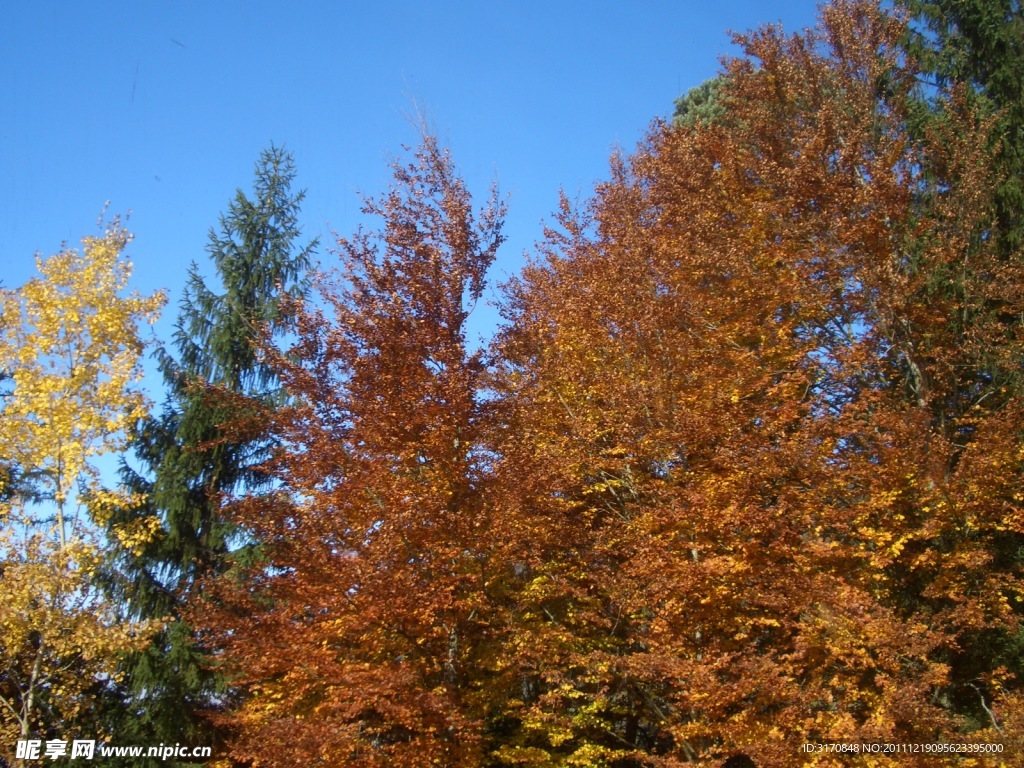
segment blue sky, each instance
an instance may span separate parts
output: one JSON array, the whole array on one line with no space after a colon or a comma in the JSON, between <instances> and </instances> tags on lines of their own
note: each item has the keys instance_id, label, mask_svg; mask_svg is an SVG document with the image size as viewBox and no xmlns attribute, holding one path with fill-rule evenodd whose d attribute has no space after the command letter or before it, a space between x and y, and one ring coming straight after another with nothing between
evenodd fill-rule
<instances>
[{"instance_id":1,"label":"blue sky","mask_svg":"<svg viewBox=\"0 0 1024 768\"><path fill-rule=\"evenodd\" d=\"M305 232L329 248L333 232L350 234L360 222L359 193L380 193L388 182L387 159L417 137L407 118L420 104L480 200L494 178L508 197L507 243L493 271L493 283L517 272L562 189L584 198L606 173L608 156L617 146L631 150L655 117L668 117L675 97L717 72L721 56L734 52L727 30L746 30L772 21L794 31L813 23L817 7L807 0L766 4L741 0L709 2L535 0L476 2L265 2L258 0L111 2L17 0L7 5L0 33L0 277L6 287L17 287L33 274L35 252L51 253L96 231L96 220L106 200L111 213L133 212L127 226L137 235L129 253L136 265L135 286L145 292L164 287L171 300L155 333L168 339L188 264L195 259L206 274L206 236L238 187L248 190L258 152L272 141L287 146L297 159L298 186L309 191L302 217ZM478 335L492 329L496 315L485 307L475 321ZM320 257L328 266L334 260L323 246Z\"/></svg>"}]
</instances>

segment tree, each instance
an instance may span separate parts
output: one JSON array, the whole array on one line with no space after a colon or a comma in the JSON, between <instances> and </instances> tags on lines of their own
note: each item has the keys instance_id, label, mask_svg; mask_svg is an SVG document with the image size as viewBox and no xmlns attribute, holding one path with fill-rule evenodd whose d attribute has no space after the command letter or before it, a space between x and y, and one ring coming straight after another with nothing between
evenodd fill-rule
<instances>
[{"instance_id":1,"label":"tree","mask_svg":"<svg viewBox=\"0 0 1024 768\"><path fill-rule=\"evenodd\" d=\"M975 354L968 360L958 357L960 375L948 384L938 418L957 435L955 442L962 448L949 454L951 472L964 454L978 450L975 441L996 439L989 430L977 430L987 419L1011 407L1024 391L1020 356L1021 316L1014 312L1014 299L998 292L982 302L975 285L1002 278L1001 267L1016 275L1024 262L1024 90L1024 16L1017 0L954 2L915 2L901 3L914 22L905 44L909 53L919 59L930 83L917 97L919 115L916 128L921 141L944 140L956 129L948 123L959 102L967 100L986 121L985 146L992 160L986 178L977 182L993 190L991 208L985 217L974 222L969 253L955 270L938 271L932 276L930 292L963 297L964 311L949 315L950 332L968 341ZM1006 668L1019 678L1024 675L1024 633L1008 625L981 633L952 657L958 683L950 693L957 706L971 712L975 721L989 721L983 702L1000 686L985 681L988 668ZM994 570L1024 565L1024 538L1014 526L1002 530L990 549ZM921 195L922 208L934 205L934 194ZM1003 266L994 266L989 255L994 248ZM975 343L979 336L987 341L981 345Z\"/></svg>"},{"instance_id":2,"label":"tree","mask_svg":"<svg viewBox=\"0 0 1024 768\"><path fill-rule=\"evenodd\" d=\"M995 114L988 139L995 161L992 180L995 187L993 202L994 231L1002 258L1017 258L1024 247L1024 128L1024 15L1019 0L904 0L899 4L911 14L917 25L908 37L908 50L921 60L924 68L933 77L932 116L941 119L943 103L958 84L970 88L984 110Z\"/></svg>"},{"instance_id":3,"label":"tree","mask_svg":"<svg viewBox=\"0 0 1024 768\"><path fill-rule=\"evenodd\" d=\"M673 117L674 124L692 127L696 122L711 122L721 119L725 113L724 108L718 103L718 99L722 84L721 78L717 77L708 80L693 88L675 101L675 109Z\"/></svg>"},{"instance_id":4,"label":"tree","mask_svg":"<svg viewBox=\"0 0 1024 768\"><path fill-rule=\"evenodd\" d=\"M96 456L124 449L129 425L146 414L146 401L135 385L141 377L139 323L155 321L164 296L124 295L132 265L121 256L131 237L115 218L102 236L83 239L83 253L68 249L36 263L41 275L17 290L0 290L0 367L9 378L0 425L0 464L16 467L36 480L36 494L8 493L0 503L4 526L0 539L2 558L0 585L0 720L7 749L19 738L68 738L99 722L93 702L116 675L118 655L139 645L146 633L145 622L115 622L113 605L103 600L95 577L103 558L103 543L96 527L107 522L85 513L82 492L97 493ZM111 533L125 542L146 540L149 530L119 525Z\"/></svg>"},{"instance_id":5,"label":"tree","mask_svg":"<svg viewBox=\"0 0 1024 768\"><path fill-rule=\"evenodd\" d=\"M489 563L488 515L480 500L485 458L478 455L482 362L465 348L466 319L483 292L485 273L500 243L503 207L495 197L477 214L448 153L427 135L408 164L394 163L394 186L382 199L366 201L364 212L381 219L383 228L338 241L342 272L319 282L327 313L307 305L298 311L297 343L276 361L292 402L264 416L272 424L277 448L265 468L276 481L274 494L239 498L230 505L234 520L253 536L265 558L240 575L225 575L207 586L212 599L194 604L202 623L217 630L217 655L245 696L243 706L222 719L233 734L231 758L253 765L328 763L355 766L479 765L481 757L482 698L492 612L486 598Z\"/></svg>"},{"instance_id":6,"label":"tree","mask_svg":"<svg viewBox=\"0 0 1024 768\"><path fill-rule=\"evenodd\" d=\"M496 465L499 514L531 535L521 547L524 577L512 589L519 642L509 642L524 682L521 708L508 711L506 764L664 765L751 756L758 765L793 765L795 744L825 739L884 741L955 740L964 728L980 741L1020 740L1020 678L1000 660L966 652L995 634L1018 631L1021 565L1002 552L1007 533L1022 529L1020 400L977 374L987 365L1019 366L1020 331L1002 320L1022 309L1022 276L981 233L992 208L985 119L964 99L950 101L947 122L924 142L909 131L917 73L899 45L906 28L870 3L838 2L825 9L819 30L786 38L772 27L740 38L747 55L726 65L717 96L723 118L655 129L633 159L614 159L612 176L581 215L564 206L540 260L512 287L496 388L507 427ZM940 289L941 275L962 275L971 266L955 292ZM935 765L934 758L906 757L906 764Z\"/></svg>"},{"instance_id":7,"label":"tree","mask_svg":"<svg viewBox=\"0 0 1024 768\"><path fill-rule=\"evenodd\" d=\"M282 310L283 298L299 296L315 242L299 248L298 212L304 193L290 190L295 174L291 153L273 146L263 152L256 166L252 200L239 189L217 231L211 230L208 251L222 286L219 292L209 289L193 263L175 332L176 357L161 351L160 364L169 393L162 414L139 422L135 434L136 469L125 465L122 479L146 503L117 509L109 518L111 531L125 525L143 526L160 534L145 542L120 548L111 589L131 618L168 621L150 646L126 660L127 685L119 730L142 741L170 743L212 737L205 729L199 713L212 706L210 698L222 684L217 675L204 671L203 646L192 627L181 620L181 607L201 575L223 571L245 554L244 536L221 515L221 496L243 489L258 491L266 482L257 466L270 446L266 434L228 435L220 426L233 418L231 405L209 394L209 385L273 406L282 403L277 376L261 358L260 346L281 337L292 326Z\"/></svg>"}]
</instances>

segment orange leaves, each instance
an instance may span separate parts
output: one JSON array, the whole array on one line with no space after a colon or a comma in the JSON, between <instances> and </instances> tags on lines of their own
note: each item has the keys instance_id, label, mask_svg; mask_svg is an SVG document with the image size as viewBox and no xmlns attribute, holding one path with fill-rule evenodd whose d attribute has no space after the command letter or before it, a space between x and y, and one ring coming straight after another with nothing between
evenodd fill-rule
<instances>
[{"instance_id":1,"label":"orange leaves","mask_svg":"<svg viewBox=\"0 0 1024 768\"><path fill-rule=\"evenodd\" d=\"M489 550L478 470L480 363L465 347L465 319L482 292L484 275L500 242L503 207L495 196L477 215L447 153L428 135L409 163L394 165L394 186L386 196L366 203L365 212L381 219L382 230L339 241L340 273L320 279L320 289L330 313L298 308L298 338L291 355L277 361L294 402L274 414L272 428L281 446L267 467L281 488L279 495L236 501L231 512L259 541L265 558L238 575L211 584L220 606L197 606L199 620L209 622L247 700L225 723L238 733L233 755L257 764L308 763L327 753L338 765L477 765L481 711L472 707L471 661L485 653L490 609L484 594ZM268 758L265 744L281 744Z\"/></svg>"},{"instance_id":2,"label":"orange leaves","mask_svg":"<svg viewBox=\"0 0 1024 768\"><path fill-rule=\"evenodd\" d=\"M897 47L903 27L870 3L840 2L826 12L819 32L790 38L771 28L741 39L748 55L728 65L711 118L673 129L658 125L634 158L613 157L610 179L581 212L564 201L537 259L507 288L506 325L490 352L491 369L465 348L464 323L500 238L498 203L477 215L448 158L429 138L410 164L396 168L394 191L366 206L384 227L340 242L343 271L321 285L329 311L302 310L292 358L277 361L295 401L276 416L275 496L233 502L231 512L259 539L265 560L208 587L221 603L206 613L248 699L232 721L239 760L307 761L325 747L351 765L672 765L749 754L761 765L792 766L798 743L837 739L930 742L984 726L990 702L1016 703L1024 671L1012 637L1020 630L1023 437L1013 361L1018 359L1020 274L993 259L985 237L984 163L970 118L934 144L907 133L916 72ZM299 733L294 747L267 758L259 751L290 725Z\"/></svg>"},{"instance_id":3,"label":"orange leaves","mask_svg":"<svg viewBox=\"0 0 1024 768\"><path fill-rule=\"evenodd\" d=\"M1019 623L1009 606L1020 572L995 535L1016 522L1019 502L1008 489L1020 479L1020 426L994 406L991 419L975 410L950 423L951 392L1003 402L978 371L981 348L994 360L1009 352L993 326L960 327L956 307L923 287L941 279L952 259L988 259L988 248L969 255L944 211L956 209L958 233L982 225L986 203L977 188L937 184L938 210L923 205L925 171L955 163L979 171L978 133L966 129L937 147L911 141L906 129L915 74L896 46L902 27L870 3L839 3L827 11L819 34L786 38L772 28L743 38L749 57L730 64L715 97L723 108L715 119L676 129L658 128L634 159L613 158L612 175L584 215L562 210L563 233L549 235L545 262L532 265L512 287L509 325L499 347L502 416L518 439L502 442L496 476L507 518L532 534L520 557L560 585L558 608L537 628L545 604L525 582L519 586L524 635L559 637L557 668L585 667L609 647L624 661L603 679L573 688L609 728L574 732L557 749L588 742L625 753L627 744L680 761L746 744L770 764L786 765L785 739L866 737L913 738L957 729L961 710L940 703L942 696L964 696L983 659L961 647L983 632L1013 632ZM583 706L551 691L532 704L555 724ZM609 703L624 690L655 691L618 711ZM1021 287L1016 276L1000 290L1008 297ZM571 627L572 641L564 643L554 627ZM971 283L979 307L989 289Z\"/></svg>"}]
</instances>

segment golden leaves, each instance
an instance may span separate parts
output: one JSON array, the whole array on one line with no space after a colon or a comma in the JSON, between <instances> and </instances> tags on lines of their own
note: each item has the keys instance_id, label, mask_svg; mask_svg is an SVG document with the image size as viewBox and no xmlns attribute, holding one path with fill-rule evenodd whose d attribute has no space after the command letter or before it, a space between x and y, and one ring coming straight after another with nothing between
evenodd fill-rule
<instances>
[{"instance_id":1,"label":"golden leaves","mask_svg":"<svg viewBox=\"0 0 1024 768\"><path fill-rule=\"evenodd\" d=\"M841 2L829 10L818 33L788 37L772 27L742 38L748 55L730 64L719 93L721 118L678 129L658 127L632 160L614 159L612 176L582 215L563 207L562 232L549 235L543 254L513 285L497 378L509 436L496 450L504 516L526 541L522 556L551 581L523 577L516 585L520 665L578 675L574 696L559 694L554 673L532 706L531 723L561 739L572 712L619 697L628 716L605 715L605 724L645 720L677 761L719 757L732 744L756 744L769 764L789 765L784 742L814 734L955 733L958 717L938 701L944 688L960 692L987 662L968 647L1019 631L1020 565L1013 531L1021 530L1021 410L990 380L991 363L1019 353L1019 340L997 335L998 324L958 325L984 304L1019 309L1020 276L1006 273L985 243L967 252L986 215L977 174L939 181L940 211L921 205L922 168L943 168L950 158L977 171L981 143L972 127L933 146L910 140L907 98L916 80L897 43L903 27L871 3ZM932 285L969 262L986 277L966 306ZM618 668L597 680L585 676L608 646L617 650ZM542 748L564 760L576 743L547 741ZM592 727L579 741L610 745Z\"/></svg>"},{"instance_id":2,"label":"golden leaves","mask_svg":"<svg viewBox=\"0 0 1024 768\"><path fill-rule=\"evenodd\" d=\"M146 413L147 401L137 386L141 377L139 323L154 321L164 301L162 294L124 296L132 266L121 255L131 238L115 218L102 237L84 238L82 253L69 249L36 263L41 275L18 289L0 289L0 367L13 381L0 418L0 465L18 467L37 482L35 490L52 503L33 506L27 494L13 493L3 507L5 528L0 534L0 663L4 677L12 683L1 693L0 730L8 743L59 726L66 738L89 701L90 690L102 681L116 678L120 653L140 647L151 629L144 623L123 622L112 606L106 605L94 579L103 559L101 538L95 526L107 522L112 504L141 504L141 500L97 489L93 458L124 447L127 427ZM141 520L139 526L114 532L129 547L142 547L155 530ZM84 488L91 498L88 506L78 495Z\"/></svg>"},{"instance_id":3,"label":"golden leaves","mask_svg":"<svg viewBox=\"0 0 1024 768\"><path fill-rule=\"evenodd\" d=\"M162 293L146 298L133 294L122 298L130 272L130 264L120 256L131 237L115 219L102 238L85 238L83 253L67 249L47 259L37 258L40 275L18 290L0 290L0 368L12 377L15 389L6 400L0 430L0 457L43 472L54 496L64 502L79 476L90 473L89 457L124 447L124 428L145 413L147 402L136 386L141 376L138 322L154 322L164 301Z\"/></svg>"}]
</instances>

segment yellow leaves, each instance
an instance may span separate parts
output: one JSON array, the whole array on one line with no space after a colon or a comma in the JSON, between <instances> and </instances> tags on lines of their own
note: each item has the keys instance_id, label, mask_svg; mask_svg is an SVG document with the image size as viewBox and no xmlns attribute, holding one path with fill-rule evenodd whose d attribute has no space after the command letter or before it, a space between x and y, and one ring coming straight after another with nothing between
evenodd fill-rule
<instances>
[{"instance_id":1,"label":"yellow leaves","mask_svg":"<svg viewBox=\"0 0 1024 768\"><path fill-rule=\"evenodd\" d=\"M124 428L147 411L146 399L132 386L141 378L139 322L155 320L164 301L163 294L121 296L132 270L121 254L131 237L116 219L101 238L84 238L82 253L68 249L48 258L36 258L40 275L17 290L0 290L0 368L11 375L15 386L4 404L4 417L0 425L0 459L17 462L45 475L55 497L65 502L94 456L124 447Z\"/></svg>"},{"instance_id":2,"label":"yellow leaves","mask_svg":"<svg viewBox=\"0 0 1024 768\"><path fill-rule=\"evenodd\" d=\"M906 544L912 537L909 535L902 535L895 540L888 548L888 553L894 558L898 557L903 550Z\"/></svg>"},{"instance_id":3,"label":"yellow leaves","mask_svg":"<svg viewBox=\"0 0 1024 768\"><path fill-rule=\"evenodd\" d=\"M574 732L570 729L566 728L559 728L555 727L546 729L545 734L551 746L557 748L571 740L574 736Z\"/></svg>"},{"instance_id":4,"label":"yellow leaves","mask_svg":"<svg viewBox=\"0 0 1024 768\"><path fill-rule=\"evenodd\" d=\"M581 494L585 496L599 494L610 491L614 492L616 490L628 487L628 482L618 478L608 477L585 488Z\"/></svg>"},{"instance_id":5,"label":"yellow leaves","mask_svg":"<svg viewBox=\"0 0 1024 768\"><path fill-rule=\"evenodd\" d=\"M17 683L5 693L18 716L8 709L0 721L0 733L15 739L22 719L34 719L36 715L28 701L45 688L51 715L69 714L98 680L115 677L121 653L141 646L152 630L147 624L122 622L101 599L92 581L100 559L94 545L76 540L60 550L51 538L41 533L26 536L9 529L0 534L0 550L3 554L3 577L0 582L0 675Z\"/></svg>"},{"instance_id":6,"label":"yellow leaves","mask_svg":"<svg viewBox=\"0 0 1024 768\"><path fill-rule=\"evenodd\" d=\"M147 546L157 540L163 530L161 522L158 517L150 516L135 519L127 523L120 524L113 527L112 533L122 546L137 556L141 555Z\"/></svg>"},{"instance_id":7,"label":"yellow leaves","mask_svg":"<svg viewBox=\"0 0 1024 768\"><path fill-rule=\"evenodd\" d=\"M95 524L105 525L116 506L139 506L141 498L96 490L94 457L124 447L126 427L146 413L147 401L133 386L141 378L139 322L154 321L164 301L163 294L123 296L132 267L121 255L131 237L115 220L102 236L83 239L83 252L68 249L48 258L36 258L40 276L13 290L0 290L0 367L14 383L4 401L0 429L0 464L16 465L39 480L39 491L52 500L52 507L30 515L26 498L15 494L0 510L9 525L0 534L0 676L14 682L4 694L0 730L9 742L30 725L34 730L41 719L73 718L89 690L100 681L116 679L122 653L140 647L155 627L123 621L104 600L95 580L104 556ZM135 552L145 545L160 527L146 518L114 530L114 535ZM76 494L88 488L88 516L69 512L84 501ZM47 698L45 714L38 706L43 690Z\"/></svg>"},{"instance_id":8,"label":"yellow leaves","mask_svg":"<svg viewBox=\"0 0 1024 768\"><path fill-rule=\"evenodd\" d=\"M498 764L516 766L548 766L553 765L550 753L537 747L525 747L518 745L506 745L492 752L492 756L498 760Z\"/></svg>"},{"instance_id":9,"label":"yellow leaves","mask_svg":"<svg viewBox=\"0 0 1024 768\"><path fill-rule=\"evenodd\" d=\"M621 760L622 755L616 750L590 742L586 742L565 759L565 766L578 766L582 768L597 768L615 764Z\"/></svg>"},{"instance_id":10,"label":"yellow leaves","mask_svg":"<svg viewBox=\"0 0 1024 768\"><path fill-rule=\"evenodd\" d=\"M90 491L88 501L91 516L100 526L105 526L114 512L119 509L132 510L141 508L145 501L145 495L137 493L131 493L119 490L113 491L103 488L97 488Z\"/></svg>"}]
</instances>

